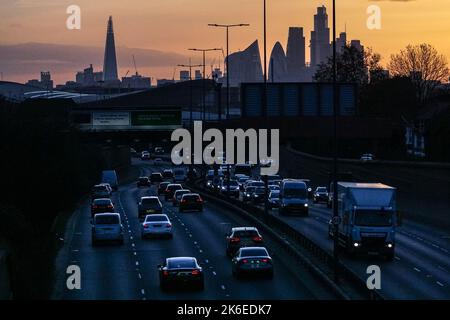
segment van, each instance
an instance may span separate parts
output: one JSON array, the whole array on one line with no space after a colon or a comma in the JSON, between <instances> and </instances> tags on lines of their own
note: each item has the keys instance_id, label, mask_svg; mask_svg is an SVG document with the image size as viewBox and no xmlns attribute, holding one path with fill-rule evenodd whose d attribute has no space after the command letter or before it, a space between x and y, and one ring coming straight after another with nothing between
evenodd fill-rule
<instances>
[{"instance_id":1,"label":"van","mask_svg":"<svg viewBox=\"0 0 450 320\"><path fill-rule=\"evenodd\" d=\"M307 187L305 182L298 180L285 179L281 182L280 186L279 203L280 203L279 210L280 215L289 214L287 213L296 214L302 214L307 216L309 214L308 193Z\"/></svg>"},{"instance_id":2,"label":"van","mask_svg":"<svg viewBox=\"0 0 450 320\"><path fill-rule=\"evenodd\" d=\"M185 169L183 168L175 168L173 171L173 181L176 182L185 182L187 179L187 174Z\"/></svg>"},{"instance_id":3,"label":"van","mask_svg":"<svg viewBox=\"0 0 450 320\"><path fill-rule=\"evenodd\" d=\"M114 191L117 191L118 189L118 181L117 174L115 170L106 170L102 172L102 183L109 183L109 184Z\"/></svg>"}]
</instances>

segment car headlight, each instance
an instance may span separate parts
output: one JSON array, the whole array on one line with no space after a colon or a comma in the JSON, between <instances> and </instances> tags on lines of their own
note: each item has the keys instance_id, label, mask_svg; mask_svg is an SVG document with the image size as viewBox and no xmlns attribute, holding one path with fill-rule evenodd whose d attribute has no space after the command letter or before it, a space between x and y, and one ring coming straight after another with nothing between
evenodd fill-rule
<instances>
[{"instance_id":1,"label":"car headlight","mask_svg":"<svg viewBox=\"0 0 450 320\"><path fill-rule=\"evenodd\" d=\"M308 188L308 192L311 192L313 190L310 188Z\"/></svg>"},{"instance_id":2,"label":"car headlight","mask_svg":"<svg viewBox=\"0 0 450 320\"><path fill-rule=\"evenodd\" d=\"M304 207L308 207L308 204L306 203L305 202Z\"/></svg>"},{"instance_id":3,"label":"car headlight","mask_svg":"<svg viewBox=\"0 0 450 320\"><path fill-rule=\"evenodd\" d=\"M361 245L357 242L356 241L353 245L355 246L353 247L358 247Z\"/></svg>"},{"instance_id":4,"label":"car headlight","mask_svg":"<svg viewBox=\"0 0 450 320\"><path fill-rule=\"evenodd\" d=\"M393 248L393 244L392 243L388 243L387 246L389 248Z\"/></svg>"}]
</instances>

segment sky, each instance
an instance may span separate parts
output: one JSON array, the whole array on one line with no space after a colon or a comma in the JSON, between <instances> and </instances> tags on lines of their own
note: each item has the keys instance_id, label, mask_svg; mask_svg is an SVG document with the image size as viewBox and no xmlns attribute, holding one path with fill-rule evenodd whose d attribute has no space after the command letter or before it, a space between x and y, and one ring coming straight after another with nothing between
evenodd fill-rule
<instances>
[{"instance_id":1,"label":"sky","mask_svg":"<svg viewBox=\"0 0 450 320\"><path fill-rule=\"evenodd\" d=\"M193 63L201 63L201 53L190 53L187 49L192 47L203 48L219 47L225 49L225 29L207 27L207 23L249 23L251 27L237 28L230 31L230 52L244 49L257 38L262 46L263 33L262 14L263 0L62 0L0 0L0 69L4 80L24 82L28 79L38 77L39 70L48 68L58 84L73 79L75 72L93 63L96 70L102 68L102 51L105 41L106 24L109 15L113 16L118 54L120 76L124 76L127 71L134 72L132 55L136 48L151 50L151 54L136 55L139 72L156 78L173 78L175 64L187 64L190 57ZM349 39L360 39L362 43L382 55L384 64L388 61L391 54L397 52L409 44L430 43L450 60L450 0L337 0L337 29L338 33L346 28ZM318 6L325 5L329 14L329 23L331 27L331 0L267 0L268 42L268 56L276 41L280 41L285 49L289 26L299 26L304 28L307 44L313 25L313 16ZM30 43L40 43L69 46L74 46L74 54L80 48L80 54L68 58L64 55L45 60L45 50L34 58L27 46L16 46ZM67 7L74 4L81 8L81 30L70 30L66 29ZM366 23L368 18L367 7L375 4L381 8L381 30L368 30ZM223 63L222 52L208 54L207 65ZM28 51L27 60L1 58L5 50L14 56L22 56ZM93 55L83 56L87 46L93 52L100 52L99 56ZM54 47L49 47L48 52L55 56ZM156 62L151 62L152 53L157 55ZM309 47L305 54L309 61ZM166 54L170 59L163 60Z\"/></svg>"}]
</instances>

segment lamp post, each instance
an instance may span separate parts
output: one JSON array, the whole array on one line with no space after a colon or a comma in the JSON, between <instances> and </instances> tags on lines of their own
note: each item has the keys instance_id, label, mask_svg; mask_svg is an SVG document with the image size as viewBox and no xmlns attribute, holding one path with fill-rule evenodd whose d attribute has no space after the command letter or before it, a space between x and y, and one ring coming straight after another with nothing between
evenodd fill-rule
<instances>
[{"instance_id":1,"label":"lamp post","mask_svg":"<svg viewBox=\"0 0 450 320\"><path fill-rule=\"evenodd\" d=\"M215 48L203 49L193 48L187 49L191 51L195 51L202 52L203 54L203 76L202 74L203 84L202 89L203 93L203 97L202 116L202 120L205 121L206 100L205 93L205 82L206 76L205 78L206 70L206 52L215 51L220 51L223 49Z\"/></svg>"},{"instance_id":2,"label":"lamp post","mask_svg":"<svg viewBox=\"0 0 450 320\"><path fill-rule=\"evenodd\" d=\"M202 67L202 65L192 65L190 62L189 65L179 64L178 66L180 67L189 68L189 72L190 88L190 125L192 125L193 121L193 104L192 81L192 68L198 67Z\"/></svg>"},{"instance_id":3,"label":"lamp post","mask_svg":"<svg viewBox=\"0 0 450 320\"><path fill-rule=\"evenodd\" d=\"M334 279L336 283L338 281L339 265L339 257L338 252L339 248L338 231L339 220L338 207L338 189L337 191L338 183L338 148L337 127L338 107L337 72L337 68L336 61L337 57L336 48L336 11L335 0L332 1L333 30L333 103L333 211L334 245L333 249L334 267Z\"/></svg>"},{"instance_id":4,"label":"lamp post","mask_svg":"<svg viewBox=\"0 0 450 320\"><path fill-rule=\"evenodd\" d=\"M240 23L242 24L208 24L208 26L226 28L226 52L227 50L226 59L226 64L227 84L227 119L229 119L230 103L230 91L229 87L230 87L229 77L230 73L229 64L229 28L238 27L250 26L250 24L246 24Z\"/></svg>"}]
</instances>

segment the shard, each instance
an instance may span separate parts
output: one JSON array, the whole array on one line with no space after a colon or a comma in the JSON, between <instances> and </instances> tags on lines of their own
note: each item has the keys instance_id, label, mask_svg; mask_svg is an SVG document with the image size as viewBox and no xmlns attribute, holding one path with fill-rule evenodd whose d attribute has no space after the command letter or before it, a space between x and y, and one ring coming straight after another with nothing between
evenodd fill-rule
<instances>
[{"instance_id":1,"label":"the shard","mask_svg":"<svg viewBox=\"0 0 450 320\"><path fill-rule=\"evenodd\" d=\"M106 41L105 48L104 62L103 71L103 81L108 82L118 81L117 61L116 56L115 43L112 17L110 16L108 21Z\"/></svg>"}]
</instances>

